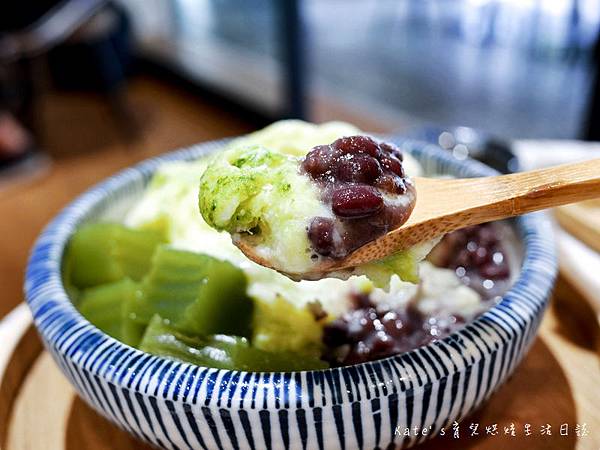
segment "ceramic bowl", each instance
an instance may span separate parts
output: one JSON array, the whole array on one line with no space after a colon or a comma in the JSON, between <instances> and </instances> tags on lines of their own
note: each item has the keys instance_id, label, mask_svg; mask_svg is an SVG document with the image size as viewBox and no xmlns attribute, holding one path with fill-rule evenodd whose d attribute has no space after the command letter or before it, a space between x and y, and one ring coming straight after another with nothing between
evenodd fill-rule
<instances>
[{"instance_id":1,"label":"ceramic bowl","mask_svg":"<svg viewBox=\"0 0 600 450\"><path fill-rule=\"evenodd\" d=\"M460 330L444 339L401 355L353 366L317 371L278 373L252 373L200 367L147 354L123 344L98 330L79 314L65 292L61 279L61 262L66 245L76 228L85 222L120 218L140 195L157 167L165 161L194 159L223 145L225 141L216 141L168 154L125 170L94 187L65 208L44 230L33 249L27 269L25 285L26 298L43 342L62 371L86 402L117 425L142 439L164 448L241 449L362 449L407 447L424 440L464 417L484 402L514 370L532 343L547 303L557 270L551 229L544 214L532 214L517 219L514 226L523 248L522 268L513 286L499 303ZM405 140L398 143L422 163L427 174L446 174L463 177L495 174L488 167L471 160L458 161L438 147ZM405 436L405 428L419 431Z\"/></svg>"}]
</instances>

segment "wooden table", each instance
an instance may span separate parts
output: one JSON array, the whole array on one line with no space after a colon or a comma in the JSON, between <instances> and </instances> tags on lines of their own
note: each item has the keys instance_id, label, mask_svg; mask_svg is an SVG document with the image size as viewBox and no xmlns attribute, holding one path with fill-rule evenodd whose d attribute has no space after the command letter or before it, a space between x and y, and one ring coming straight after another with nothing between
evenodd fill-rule
<instances>
[{"instance_id":1,"label":"wooden table","mask_svg":"<svg viewBox=\"0 0 600 450\"><path fill-rule=\"evenodd\" d=\"M167 150L201 141L246 132L255 126L213 105L190 100L184 93L168 88L154 81L142 79L134 82L131 88L132 102L145 112L145 136L140 142L133 144L115 143L105 136L88 136L92 128L97 131L102 115L88 114L85 124L85 114L67 115L68 99L51 99L46 105L49 124L48 147L57 158L50 174L31 184L0 191L0 287L0 318L22 301L22 277L29 249L44 224L62 207L89 186L125 166ZM556 299L542 323L540 335L523 364L487 405L462 425L461 439L455 440L449 435L426 444L421 448L476 449L510 448L515 449L600 449L600 370L596 342L599 327L581 299L564 280L558 284ZM68 448L111 449L146 448L98 416L72 394L67 383L47 357L41 357L27 370L28 376L24 382L30 394L18 394L16 410L8 424L13 431L10 449ZM484 426L496 423L502 435L504 426L515 424L517 436L486 436ZM46 382L43 387L29 381L41 375L64 394L59 404L49 396ZM65 149L93 143L110 141L110 143L84 153L70 154ZM44 404L32 404L28 399L46 392L48 415L43 415ZM577 423L587 425L588 436L578 439L574 431ZM553 436L540 436L540 427L548 422L553 426ZM559 436L561 423L569 423L569 436ZM470 422L479 423L478 436L470 436ZM523 426L528 423L532 426L532 436L523 436ZM52 426L52 418L62 420L63 427ZM79 109L81 98L72 102Z\"/></svg>"}]
</instances>

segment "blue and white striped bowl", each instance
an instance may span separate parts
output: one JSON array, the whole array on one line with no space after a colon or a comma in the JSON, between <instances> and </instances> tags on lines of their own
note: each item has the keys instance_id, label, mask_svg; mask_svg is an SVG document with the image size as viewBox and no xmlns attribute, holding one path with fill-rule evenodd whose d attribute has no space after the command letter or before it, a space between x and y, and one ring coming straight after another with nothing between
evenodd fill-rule
<instances>
[{"instance_id":1,"label":"blue and white striped bowl","mask_svg":"<svg viewBox=\"0 0 600 450\"><path fill-rule=\"evenodd\" d=\"M69 300L61 281L61 261L67 241L80 224L102 218L117 218L138 198L158 165L169 160L192 159L223 146L224 141L203 144L147 161L113 176L81 196L61 212L42 233L34 247L27 269L25 286L26 298L45 346L78 392L90 405L119 426L140 438L165 448L322 449L365 449L402 447L414 445L464 417L488 398L516 367L531 344L546 306L556 273L556 264L551 230L543 215L534 214L516 220L516 230L523 242L524 260L519 278L500 303L448 338L404 354L374 362L330 370L286 373L252 373L205 368L172 361L144 353L121 343L98 330L80 315ZM492 170L474 161L459 161L435 146L404 141L400 144L422 163L427 173L478 176L493 174ZM426 435L403 437L394 431L407 428L424 430Z\"/></svg>"}]
</instances>

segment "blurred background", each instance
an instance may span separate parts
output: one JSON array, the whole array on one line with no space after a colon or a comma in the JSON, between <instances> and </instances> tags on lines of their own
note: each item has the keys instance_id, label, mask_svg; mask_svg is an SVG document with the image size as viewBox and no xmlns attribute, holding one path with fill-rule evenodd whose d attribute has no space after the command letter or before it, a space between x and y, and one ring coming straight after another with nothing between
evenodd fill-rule
<instances>
[{"instance_id":1,"label":"blurred background","mask_svg":"<svg viewBox=\"0 0 600 450\"><path fill-rule=\"evenodd\" d=\"M97 181L132 163L177 147L251 131L280 118L300 118L318 122L335 119L349 121L366 130L407 135L437 143L463 157L469 153L505 171L516 169L513 140L534 139L600 140L600 99L597 74L599 51L600 2L593 0L40 0L4 0L0 17L0 216L11 218L0 222L0 284L7 286L7 296L20 298L20 275L30 245L44 223L73 197ZM554 153L553 147L544 146L542 154Z\"/></svg>"},{"instance_id":2,"label":"blurred background","mask_svg":"<svg viewBox=\"0 0 600 450\"><path fill-rule=\"evenodd\" d=\"M504 137L572 138L582 136L595 68L594 51L600 18L600 4L593 0L301 0L294 1L245 0L131 0L121 2L130 13L141 55L164 64L200 83L210 86L253 108L274 116L288 114L322 120L336 117L340 109L397 127L412 127L425 122L476 127Z\"/></svg>"},{"instance_id":3,"label":"blurred background","mask_svg":"<svg viewBox=\"0 0 600 450\"><path fill-rule=\"evenodd\" d=\"M600 21L600 3L594 0L203 0L55 0L11 1L1 20L0 59L1 108L18 118L39 145L44 143L44 134L52 123L41 103L50 96L50 104L59 108L75 137L84 123L75 100L84 97L56 99L56 92L95 93L102 97L121 138L136 139L143 131L144 119L129 98L126 80L149 76L193 94L189 101L227 101L234 112L250 113L254 121L265 122L284 117L295 117L318 121L340 118L355 121L377 129L407 131L427 125L472 127L503 138L596 138L590 127L594 112L595 51Z\"/></svg>"}]
</instances>

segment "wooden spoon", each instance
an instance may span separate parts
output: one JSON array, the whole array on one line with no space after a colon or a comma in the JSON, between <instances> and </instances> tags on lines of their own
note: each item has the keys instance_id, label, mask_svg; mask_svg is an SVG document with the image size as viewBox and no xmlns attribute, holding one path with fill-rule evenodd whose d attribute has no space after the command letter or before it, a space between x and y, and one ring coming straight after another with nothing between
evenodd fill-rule
<instances>
[{"instance_id":1,"label":"wooden spoon","mask_svg":"<svg viewBox=\"0 0 600 450\"><path fill-rule=\"evenodd\" d=\"M400 227L362 246L343 259L336 260L330 259L317 264L314 270L308 273L289 273L282 267L273 267L271 262L256 255L253 248L241 239L235 243L250 259L264 266L272 268L295 278L314 279L322 277L325 273L351 269L359 265L382 259L420 243L461 228L566 204L600 197L600 158L583 162L557 166L550 168L501 176L461 179L414 178L417 195L416 205L407 222Z\"/></svg>"}]
</instances>

